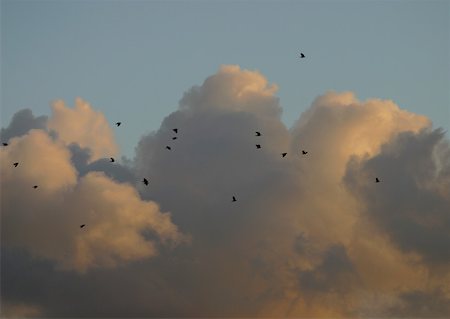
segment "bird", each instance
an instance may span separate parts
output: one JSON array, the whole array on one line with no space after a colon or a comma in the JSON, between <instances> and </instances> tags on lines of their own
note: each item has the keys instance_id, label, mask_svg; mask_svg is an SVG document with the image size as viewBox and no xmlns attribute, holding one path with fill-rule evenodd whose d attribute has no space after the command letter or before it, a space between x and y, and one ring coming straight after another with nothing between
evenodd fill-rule
<instances>
[{"instance_id":1,"label":"bird","mask_svg":"<svg viewBox=\"0 0 450 319\"><path fill-rule=\"evenodd\" d=\"M256 134L256 136L261 136L261 133L257 131L255 132Z\"/></svg>"},{"instance_id":2,"label":"bird","mask_svg":"<svg viewBox=\"0 0 450 319\"><path fill-rule=\"evenodd\" d=\"M375 183L379 183L380 181L378 177L376 177L376 179Z\"/></svg>"},{"instance_id":3,"label":"bird","mask_svg":"<svg viewBox=\"0 0 450 319\"><path fill-rule=\"evenodd\" d=\"M13 163L14 167L17 167L19 163L18 162L14 162L16 163Z\"/></svg>"},{"instance_id":4,"label":"bird","mask_svg":"<svg viewBox=\"0 0 450 319\"><path fill-rule=\"evenodd\" d=\"M148 180L145 178L144 177L142 182L146 185L148 185L149 181L148 183Z\"/></svg>"},{"instance_id":5,"label":"bird","mask_svg":"<svg viewBox=\"0 0 450 319\"><path fill-rule=\"evenodd\" d=\"M175 137L172 137L172 140L176 140L177 139L176 135Z\"/></svg>"},{"instance_id":6,"label":"bird","mask_svg":"<svg viewBox=\"0 0 450 319\"><path fill-rule=\"evenodd\" d=\"M116 124L115 122L116 126L120 126L121 124L121 122L116 122Z\"/></svg>"},{"instance_id":7,"label":"bird","mask_svg":"<svg viewBox=\"0 0 450 319\"><path fill-rule=\"evenodd\" d=\"M115 162L114 158L111 157L110 160L110 162Z\"/></svg>"},{"instance_id":8,"label":"bird","mask_svg":"<svg viewBox=\"0 0 450 319\"><path fill-rule=\"evenodd\" d=\"M307 151L303 150L302 149L302 154L305 155L308 153Z\"/></svg>"},{"instance_id":9,"label":"bird","mask_svg":"<svg viewBox=\"0 0 450 319\"><path fill-rule=\"evenodd\" d=\"M83 228L85 225L85 224L83 224L79 226L81 227L79 228Z\"/></svg>"},{"instance_id":10,"label":"bird","mask_svg":"<svg viewBox=\"0 0 450 319\"><path fill-rule=\"evenodd\" d=\"M166 149L171 150L171 147L170 146L166 146Z\"/></svg>"},{"instance_id":11,"label":"bird","mask_svg":"<svg viewBox=\"0 0 450 319\"><path fill-rule=\"evenodd\" d=\"M302 53L300 53L300 58L305 58L305 55Z\"/></svg>"},{"instance_id":12,"label":"bird","mask_svg":"<svg viewBox=\"0 0 450 319\"><path fill-rule=\"evenodd\" d=\"M235 196L232 197L232 202L236 202L237 201Z\"/></svg>"},{"instance_id":13,"label":"bird","mask_svg":"<svg viewBox=\"0 0 450 319\"><path fill-rule=\"evenodd\" d=\"M283 158L284 157L288 154L286 153L283 153L281 154Z\"/></svg>"},{"instance_id":14,"label":"bird","mask_svg":"<svg viewBox=\"0 0 450 319\"><path fill-rule=\"evenodd\" d=\"M33 188L36 189L38 188L38 185L34 185Z\"/></svg>"},{"instance_id":15,"label":"bird","mask_svg":"<svg viewBox=\"0 0 450 319\"><path fill-rule=\"evenodd\" d=\"M176 128L174 128L173 131L177 134L178 133L178 129Z\"/></svg>"},{"instance_id":16,"label":"bird","mask_svg":"<svg viewBox=\"0 0 450 319\"><path fill-rule=\"evenodd\" d=\"M3 146L8 146L8 143L2 143Z\"/></svg>"},{"instance_id":17,"label":"bird","mask_svg":"<svg viewBox=\"0 0 450 319\"><path fill-rule=\"evenodd\" d=\"M256 144L256 148L259 149L261 148L261 145L260 144Z\"/></svg>"}]
</instances>

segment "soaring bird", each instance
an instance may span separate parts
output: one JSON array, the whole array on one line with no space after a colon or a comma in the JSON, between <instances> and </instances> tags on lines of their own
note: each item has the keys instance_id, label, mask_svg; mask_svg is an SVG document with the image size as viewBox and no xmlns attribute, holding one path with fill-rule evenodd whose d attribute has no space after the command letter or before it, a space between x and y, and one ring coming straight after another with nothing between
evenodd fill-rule
<instances>
[{"instance_id":1,"label":"soaring bird","mask_svg":"<svg viewBox=\"0 0 450 319\"><path fill-rule=\"evenodd\" d=\"M377 177L376 176L376 181L374 182L379 183L380 181L378 177Z\"/></svg>"},{"instance_id":2,"label":"soaring bird","mask_svg":"<svg viewBox=\"0 0 450 319\"><path fill-rule=\"evenodd\" d=\"M81 228L85 227L85 224L81 224L83 225L80 225L80 229Z\"/></svg>"},{"instance_id":3,"label":"soaring bird","mask_svg":"<svg viewBox=\"0 0 450 319\"><path fill-rule=\"evenodd\" d=\"M260 144L256 144L256 148L259 149L261 148L261 145Z\"/></svg>"},{"instance_id":4,"label":"soaring bird","mask_svg":"<svg viewBox=\"0 0 450 319\"><path fill-rule=\"evenodd\" d=\"M305 58L305 55L302 53L300 53L300 58Z\"/></svg>"},{"instance_id":5,"label":"soaring bird","mask_svg":"<svg viewBox=\"0 0 450 319\"><path fill-rule=\"evenodd\" d=\"M170 146L166 146L166 149L171 150L171 147Z\"/></svg>"},{"instance_id":6,"label":"soaring bird","mask_svg":"<svg viewBox=\"0 0 450 319\"><path fill-rule=\"evenodd\" d=\"M288 154L286 153L283 153L281 154L283 158L284 157Z\"/></svg>"},{"instance_id":7,"label":"soaring bird","mask_svg":"<svg viewBox=\"0 0 450 319\"><path fill-rule=\"evenodd\" d=\"M8 143L2 143L3 146L8 146Z\"/></svg>"},{"instance_id":8,"label":"soaring bird","mask_svg":"<svg viewBox=\"0 0 450 319\"><path fill-rule=\"evenodd\" d=\"M255 132L256 134L256 136L261 136L261 133L257 131Z\"/></svg>"},{"instance_id":9,"label":"soaring bird","mask_svg":"<svg viewBox=\"0 0 450 319\"><path fill-rule=\"evenodd\" d=\"M33 188L36 189L38 188L38 185L34 185Z\"/></svg>"},{"instance_id":10,"label":"soaring bird","mask_svg":"<svg viewBox=\"0 0 450 319\"><path fill-rule=\"evenodd\" d=\"M177 134L178 133L178 129L176 128L174 128L173 131Z\"/></svg>"},{"instance_id":11,"label":"soaring bird","mask_svg":"<svg viewBox=\"0 0 450 319\"><path fill-rule=\"evenodd\" d=\"M235 196L232 197L232 202L236 202L237 201Z\"/></svg>"},{"instance_id":12,"label":"soaring bird","mask_svg":"<svg viewBox=\"0 0 450 319\"><path fill-rule=\"evenodd\" d=\"M110 160L110 162L115 162L114 158L111 157Z\"/></svg>"},{"instance_id":13,"label":"soaring bird","mask_svg":"<svg viewBox=\"0 0 450 319\"><path fill-rule=\"evenodd\" d=\"M13 163L14 167L17 167L19 163L18 162L14 162L16 163Z\"/></svg>"},{"instance_id":14,"label":"soaring bird","mask_svg":"<svg viewBox=\"0 0 450 319\"><path fill-rule=\"evenodd\" d=\"M302 154L305 155L308 153L307 151L303 150L302 149Z\"/></svg>"},{"instance_id":15,"label":"soaring bird","mask_svg":"<svg viewBox=\"0 0 450 319\"><path fill-rule=\"evenodd\" d=\"M177 139L176 135L175 137L172 137L172 140L176 140Z\"/></svg>"},{"instance_id":16,"label":"soaring bird","mask_svg":"<svg viewBox=\"0 0 450 319\"><path fill-rule=\"evenodd\" d=\"M121 124L121 122L116 122L116 124L115 122L116 126L120 126Z\"/></svg>"},{"instance_id":17,"label":"soaring bird","mask_svg":"<svg viewBox=\"0 0 450 319\"><path fill-rule=\"evenodd\" d=\"M145 178L144 177L142 182L146 185L150 184L149 183L147 179Z\"/></svg>"}]
</instances>

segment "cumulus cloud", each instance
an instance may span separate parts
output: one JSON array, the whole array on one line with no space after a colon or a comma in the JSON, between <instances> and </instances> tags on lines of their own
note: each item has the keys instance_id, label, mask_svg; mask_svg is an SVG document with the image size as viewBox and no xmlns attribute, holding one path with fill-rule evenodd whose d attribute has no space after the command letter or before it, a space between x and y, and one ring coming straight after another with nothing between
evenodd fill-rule
<instances>
[{"instance_id":1,"label":"cumulus cloud","mask_svg":"<svg viewBox=\"0 0 450 319\"><path fill-rule=\"evenodd\" d=\"M85 101L80 98L76 98L74 108L70 108L65 105L64 101L59 100L54 102L52 106L52 114L47 123L48 128L58 134L58 138L63 141L68 145L72 143L76 143L82 147L86 147L92 150L92 161L104 157L109 157L117 154L118 148L113 136L113 133L104 115L100 112L96 111Z\"/></svg>"},{"instance_id":2,"label":"cumulus cloud","mask_svg":"<svg viewBox=\"0 0 450 319\"><path fill-rule=\"evenodd\" d=\"M46 127L47 117L43 116L35 117L30 109L23 109L14 114L8 127L0 129L0 140L3 142L7 142L10 138L25 135L30 129L43 129Z\"/></svg>"},{"instance_id":3,"label":"cumulus cloud","mask_svg":"<svg viewBox=\"0 0 450 319\"><path fill-rule=\"evenodd\" d=\"M51 137L46 131L33 129L23 136L11 138L9 145L1 150L0 157L1 161L2 217L2 245L24 248L36 257L51 259L60 268L84 272L93 267L112 267L124 263L158 255L158 245L171 243L176 244L184 240L177 228L170 220L170 214L161 212L156 203L142 200L134 187L129 184L116 182L101 172L85 171L81 177L71 161L73 154L65 142ZM85 229L78 228L82 223L87 225ZM16 167L12 167L15 162L20 164ZM38 184L38 189L31 188Z\"/></svg>"},{"instance_id":4,"label":"cumulus cloud","mask_svg":"<svg viewBox=\"0 0 450 319\"><path fill-rule=\"evenodd\" d=\"M56 244L46 243L39 255L58 262L61 268L85 271L80 277L55 270L39 261L41 278L52 277L55 291L68 291L82 306L74 310L63 294L54 294L54 299L42 297L26 278L10 277L9 287L22 285L35 292L26 302L40 304L47 314L54 316L217 316L354 317L415 315L414 301L426 303L419 313L429 316L445 316L448 312L450 273L448 269L450 164L448 140L441 130L433 130L427 117L402 110L392 101L373 99L360 102L352 92L328 92L316 99L290 129L281 122L281 105L275 94L277 87L256 71L243 70L236 66L222 66L219 71L185 93L177 110L165 118L159 129L139 140L134 160L126 166L113 167L94 154L101 149L95 144L83 144L83 137L65 137L60 133L48 142L61 152L75 174L74 182L54 189L62 200L42 209L32 201L38 212L60 219L57 210L70 217L70 225L78 223L78 217L87 218L93 229L80 234L79 229L69 229L64 218L64 232L48 234L70 244L68 263L57 257ZM17 216L17 226L32 218L19 206L9 211ZM190 234L192 244L169 249L165 242L179 242L186 238L182 234ZM108 308L92 302L97 295L107 296ZM12 257L21 265L33 262L30 256ZM148 187L136 186L141 175L151 179ZM174 126L179 129L178 140L171 140ZM18 144L36 134L32 132L16 140ZM5 295L14 300L20 300L21 293ZM11 273L17 271L12 262L5 268ZM30 235L33 242L43 240L37 235ZM374 184L374 176L380 176L382 183ZM5 236L11 242L15 237L8 232ZM261 137L255 137L255 131L263 132ZM301 153L302 148L309 152L305 157ZM33 244L27 249L37 251Z\"/></svg>"}]
</instances>

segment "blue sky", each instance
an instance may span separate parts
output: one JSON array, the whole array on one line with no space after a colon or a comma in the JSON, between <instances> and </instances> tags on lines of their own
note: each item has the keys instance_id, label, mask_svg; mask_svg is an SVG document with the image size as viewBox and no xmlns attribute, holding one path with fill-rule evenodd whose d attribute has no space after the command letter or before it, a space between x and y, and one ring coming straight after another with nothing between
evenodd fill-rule
<instances>
[{"instance_id":1,"label":"blue sky","mask_svg":"<svg viewBox=\"0 0 450 319\"><path fill-rule=\"evenodd\" d=\"M73 105L75 97L81 97L103 112L110 122L122 121L124 125L116 135L123 154L132 157L137 143L142 135L158 128L163 118L176 109L184 92L192 86L203 82L206 77L215 73L221 64L237 64L246 69L258 70L279 87L278 95L283 107L283 121L289 127L317 96L328 90L354 91L360 100L372 97L392 100L404 109L429 116L435 125L450 130L450 1L169 1L1 1L1 125L7 126L13 114L23 108L31 108L36 115L50 114L49 102L61 98L69 105ZM306 53L307 59L297 59L300 51Z\"/></svg>"}]
</instances>

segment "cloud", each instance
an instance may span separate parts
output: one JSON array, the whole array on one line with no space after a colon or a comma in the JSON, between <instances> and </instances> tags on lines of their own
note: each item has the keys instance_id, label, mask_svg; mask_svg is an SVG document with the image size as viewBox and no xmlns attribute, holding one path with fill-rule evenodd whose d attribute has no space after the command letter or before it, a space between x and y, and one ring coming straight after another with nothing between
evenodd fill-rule
<instances>
[{"instance_id":1,"label":"cloud","mask_svg":"<svg viewBox=\"0 0 450 319\"><path fill-rule=\"evenodd\" d=\"M47 121L47 117L43 116L35 117L30 109L22 109L14 114L10 124L7 128L2 128L0 132L0 140L3 142L7 142L10 138L21 136L25 134L32 129L44 129Z\"/></svg>"},{"instance_id":2,"label":"cloud","mask_svg":"<svg viewBox=\"0 0 450 319\"><path fill-rule=\"evenodd\" d=\"M82 147L90 148L92 157L91 160L95 160L104 157L115 156L118 151L118 147L114 139L112 131L104 115L100 112L93 110L89 104L80 98L77 98L73 109L66 107L63 101L59 100L53 103L52 108L52 114L47 123L49 130L55 131L58 135L59 139L67 144L76 143Z\"/></svg>"},{"instance_id":3,"label":"cloud","mask_svg":"<svg viewBox=\"0 0 450 319\"><path fill-rule=\"evenodd\" d=\"M39 255L58 262L59 271L41 261L34 261L30 255L18 256L8 250L7 272L14 273L32 263L39 265L39 277L32 286L28 277L10 276L9 286L24 286L31 292L25 301L40 305L46 314L53 316L193 316L354 317L415 315L411 300L418 298L428 304L430 295L440 301L421 313L432 316L444 314L449 297L446 285L450 279L446 254L449 230L448 193L450 182L448 140L440 130L433 130L427 117L402 110L392 101L376 99L359 101L352 92L328 92L316 99L290 129L281 122L281 107L275 88L259 71L242 70L237 66L222 66L217 72L185 93L177 110L166 117L158 130L142 137L137 146L135 159L125 165L114 166L93 155L98 146L80 143L84 137L66 138L59 134L48 142L65 154L65 160L75 172L75 183L66 185L59 202L48 201L42 210L33 202L40 215L51 214L63 227L61 233L48 233L69 247L69 259L59 259L55 243L43 244ZM35 288L50 278L54 293L51 299ZM5 295L13 301L21 300L22 294L9 287ZM9 211L16 213L21 224L31 218L18 207ZM192 240L190 245L167 245L184 241L188 233ZM108 308L96 303L98 295L104 296ZM79 231L80 220L88 220L85 233ZM57 211L62 211L72 220L57 219ZM151 184L145 187L139 182L142 177L148 178ZM179 128L178 140L172 140L173 128ZM75 310L69 300L78 300L80 306ZM76 269L84 274L76 276L67 269ZM374 176L380 176L382 183L374 184ZM36 251L34 244L26 247L31 253ZM38 243L41 238L36 234L32 241ZM2 234L10 241L14 235Z\"/></svg>"},{"instance_id":4,"label":"cloud","mask_svg":"<svg viewBox=\"0 0 450 319\"><path fill-rule=\"evenodd\" d=\"M142 201L133 185L118 183L99 172L89 172L80 177L71 162L71 153L63 141L52 139L44 130L31 130L28 134L11 139L10 145L1 151L2 199L1 205L2 213L3 240L5 245L25 248L33 255L55 261L58 267L84 272L93 267L113 267L126 262L152 257L158 254L158 246L171 243L176 244L184 240L177 228L171 221L169 213L161 213L157 203ZM82 223L87 225L85 229L78 228ZM18 167L13 167L12 162L19 162ZM152 237L146 237L145 232L152 234ZM31 188L38 184L38 189Z\"/></svg>"}]
</instances>

